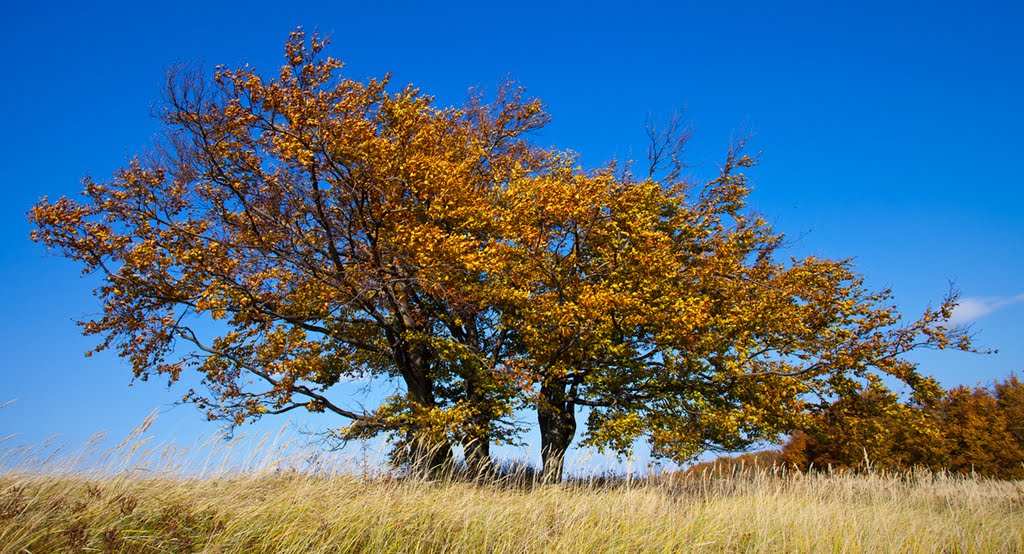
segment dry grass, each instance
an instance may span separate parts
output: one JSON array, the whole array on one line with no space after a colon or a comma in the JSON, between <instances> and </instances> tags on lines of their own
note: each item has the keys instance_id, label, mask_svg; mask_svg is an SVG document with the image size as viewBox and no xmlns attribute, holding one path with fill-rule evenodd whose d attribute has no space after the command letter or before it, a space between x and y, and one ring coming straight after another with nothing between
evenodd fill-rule
<instances>
[{"instance_id":1,"label":"dry grass","mask_svg":"<svg viewBox=\"0 0 1024 554\"><path fill-rule=\"evenodd\" d=\"M3 552L106 551L141 552L625 552L765 551L780 552L935 552L1024 552L1024 484L927 475L903 479L883 476L775 476L765 473L741 475L731 479L609 487L559 486L515 488L452 482L440 483L382 480L366 481L346 476L272 475L197 479L113 477L103 479L10 473L0 477L0 547Z\"/></svg>"},{"instance_id":2,"label":"dry grass","mask_svg":"<svg viewBox=\"0 0 1024 554\"><path fill-rule=\"evenodd\" d=\"M209 452L205 458L162 447L150 447L138 436L112 450L53 456L53 449L8 449L0 457L0 552L689 552L1024 552L1024 482L991 481L978 478L926 473L903 476L869 475L799 475L750 470L726 477L705 475L643 482L629 481L539 486L397 479L355 472L280 471L281 463L235 457L211 466ZM254 445L265 453L278 448L266 442Z\"/></svg>"}]
</instances>

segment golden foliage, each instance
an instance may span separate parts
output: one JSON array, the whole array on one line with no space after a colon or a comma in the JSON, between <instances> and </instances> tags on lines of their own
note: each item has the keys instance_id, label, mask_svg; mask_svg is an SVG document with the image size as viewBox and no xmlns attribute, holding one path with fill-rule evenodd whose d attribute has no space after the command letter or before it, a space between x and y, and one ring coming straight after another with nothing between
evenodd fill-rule
<instances>
[{"instance_id":1,"label":"golden foliage","mask_svg":"<svg viewBox=\"0 0 1024 554\"><path fill-rule=\"evenodd\" d=\"M957 387L941 395L915 402L900 402L896 396L874 381L859 394L839 400L815 417L806 431L796 433L782 450L786 462L805 469L811 466L862 469L873 467L893 470L920 467L1002 478L1024 478L1024 436L1020 433L1024 420L1024 384L1015 375L988 388Z\"/></svg>"},{"instance_id":2,"label":"golden foliage","mask_svg":"<svg viewBox=\"0 0 1024 554\"><path fill-rule=\"evenodd\" d=\"M702 185L683 178L679 158L685 133L653 133L651 168L644 178L616 165L585 172L572 155L531 144L526 135L548 122L542 105L508 83L488 102L476 93L460 108L442 108L411 85L389 93L389 77L361 82L344 77L342 62L322 55L326 40L295 31L285 45L286 64L269 80L252 68L217 69L211 82L184 70L170 75L163 112L166 136L153 153L135 159L106 183L86 179L83 201L44 199L32 209L33 237L101 276L102 315L82 323L85 331L131 362L138 379L160 374L175 382L184 370L198 370L208 391L189 391L184 398L229 424L296 409L332 412L350 421L341 438L389 433L415 458L431 451L430 464L445 463L454 444L467 445L467 457L485 464L491 441L515 441L520 430L511 416L518 406L538 410L546 464L559 476L562 456L575 436L577 406L591 407L585 443L626 453L641 436L651 442L657 455L685 461L707 448L736 448L786 432L803 422L809 402L854 391L871 374L889 374L922 390L933 386L900 356L918 346L972 348L963 330L943 327L956 297L902 327L888 291L869 292L849 260L778 260L783 239L745 205L750 186L743 172L756 164L739 143L729 151L719 174ZM343 381L392 379L404 390L373 409L353 409L331 400L327 391Z\"/></svg>"}]
</instances>

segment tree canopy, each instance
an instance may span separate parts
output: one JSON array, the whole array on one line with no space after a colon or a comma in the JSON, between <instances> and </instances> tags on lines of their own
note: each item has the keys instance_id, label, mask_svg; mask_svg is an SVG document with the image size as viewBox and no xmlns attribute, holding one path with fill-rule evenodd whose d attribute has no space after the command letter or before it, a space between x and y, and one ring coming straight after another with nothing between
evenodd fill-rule
<instances>
[{"instance_id":1,"label":"tree canopy","mask_svg":"<svg viewBox=\"0 0 1024 554\"><path fill-rule=\"evenodd\" d=\"M549 121L541 103L510 83L489 98L474 92L461 108L441 107L411 85L391 91L389 76L357 82L344 76L342 63L323 54L327 40L295 31L285 45L286 63L272 79L251 68L217 68L212 80L184 69L170 72L161 119L167 132L158 145L103 182L86 179L83 200L43 198L30 212L35 239L99 275L103 313L82 323L85 333L100 337L99 351L110 347L132 364L137 379L159 374L175 382L184 371L198 371L205 387L184 395L211 418L232 424L298 409L337 414L340 439L388 434L399 459L432 468L451 462L453 446L464 446L468 465L480 472L489 467L491 443L517 440L516 410L534 410L541 432L544 473L560 480L566 451L577 435L579 409L589 408L584 443L623 454L645 439L657 455L683 462L708 449L733 449L780 437L805 422L811 406L857 392L870 375L894 376L925 396L937 386L902 355L916 348L972 348L966 330L945 324L955 303L954 293L916 320L903 323L888 291L869 291L849 260L781 259L785 239L745 204L751 187L744 172L756 163L739 142L729 150L718 174L705 183L687 175L681 157L687 134L678 122L651 131L647 171L627 162L585 171L571 153L534 145L529 135ZM341 404L330 389L349 379L390 379L401 391L366 410Z\"/></svg>"}]
</instances>

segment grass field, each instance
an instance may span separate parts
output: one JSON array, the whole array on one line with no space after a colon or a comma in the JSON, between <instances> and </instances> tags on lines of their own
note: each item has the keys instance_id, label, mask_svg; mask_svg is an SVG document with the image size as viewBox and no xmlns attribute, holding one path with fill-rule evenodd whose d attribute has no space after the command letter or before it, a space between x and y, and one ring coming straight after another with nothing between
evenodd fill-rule
<instances>
[{"instance_id":1,"label":"grass field","mask_svg":"<svg viewBox=\"0 0 1024 554\"><path fill-rule=\"evenodd\" d=\"M747 469L725 476L705 474L646 480L585 480L559 485L530 485L520 482L477 484L463 481L398 479L356 468L340 471L285 471L265 453L282 450L272 441L253 445L263 458L230 457L231 464L210 462L218 457L208 451L205 458L166 446L151 446L138 434L116 447L65 454L57 448L7 448L0 456L0 552L724 552L1024 552L1024 483L928 473L905 475L798 474ZM231 453L232 444L209 443L206 450Z\"/></svg>"},{"instance_id":2,"label":"grass field","mask_svg":"<svg viewBox=\"0 0 1024 554\"><path fill-rule=\"evenodd\" d=\"M595 486L577 485L518 487L449 482L366 480L343 476L273 475L195 479L114 476L102 479L9 473L0 478L0 551L5 552L561 552L881 552L1024 552L1024 485L1020 483L921 474L908 478L842 475L786 476L750 472L731 477Z\"/></svg>"}]
</instances>

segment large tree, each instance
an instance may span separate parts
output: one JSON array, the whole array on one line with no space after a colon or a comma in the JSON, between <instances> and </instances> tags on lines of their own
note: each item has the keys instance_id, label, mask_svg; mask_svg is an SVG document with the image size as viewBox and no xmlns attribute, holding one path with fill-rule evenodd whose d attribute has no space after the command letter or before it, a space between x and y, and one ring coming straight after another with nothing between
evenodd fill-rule
<instances>
[{"instance_id":1,"label":"large tree","mask_svg":"<svg viewBox=\"0 0 1024 554\"><path fill-rule=\"evenodd\" d=\"M360 82L341 77L342 63L321 54L325 41L295 31L286 45L286 62L275 79L264 79L252 68L217 70L211 83L189 70L171 73L162 118L167 135L154 152L135 160L107 183L85 180L85 201L43 199L29 214L38 227L32 237L80 262L103 279L97 293L104 306L101 316L83 323L86 333L104 337L99 349L113 348L132 363L137 378L159 373L175 381L184 369L198 369L208 390L189 392L186 399L199 405L212 418L234 423L297 409L332 412L350 421L343 437L392 432L404 451L434 467L450 459L452 443L466 443L470 460L485 460L490 441L503 435L509 410L507 387L496 378L507 344L494 311L481 302L481 279L487 272L486 239L494 235L499 187L544 169L548 155L526 143L522 135L546 123L539 102L524 99L516 87L504 86L489 105L474 94L462 109L441 109L411 86L389 94L387 77ZM337 404L326 392L344 379L397 378L405 391L367 412Z\"/></svg>"},{"instance_id":2,"label":"large tree","mask_svg":"<svg viewBox=\"0 0 1024 554\"><path fill-rule=\"evenodd\" d=\"M390 434L400 458L430 469L451 463L453 446L462 445L471 468L486 471L492 442L517 438L514 409L526 407L537 411L545 477L560 480L566 451L576 437L578 407L590 407L586 443L626 453L639 438L650 441L657 454L683 461L708 448L737 448L796 427L811 401L853 391L869 373L889 374L921 388L930 384L899 356L918 346L971 348L964 332L940 326L953 300L903 328L886 292L868 292L848 261L778 260L783 239L744 205L750 188L742 171L754 163L738 146L729 152L719 175L702 184L685 178L680 156L686 141L679 124L651 134L650 170L641 177L618 165L587 173L571 155L531 144L527 135L548 121L540 103L507 84L488 102L475 93L461 108L441 108L411 85L390 93L388 78L356 82L341 75L342 63L323 55L324 40L295 31L286 45L286 63L274 79L263 78L254 68L217 69L211 81L189 71L172 72L162 113L166 137L106 182L85 181L84 201L44 199L32 209L33 237L98 274L102 314L83 323L85 332L130 361L138 378L198 371L205 386L186 395L212 418L233 424L297 409L334 413L345 420L339 438ZM394 381L400 392L365 411L340 403L330 390L348 379Z\"/></svg>"},{"instance_id":3,"label":"large tree","mask_svg":"<svg viewBox=\"0 0 1024 554\"><path fill-rule=\"evenodd\" d=\"M546 176L534 180L525 191L509 190L515 209L507 217L516 224L508 233L512 265L502 273L509 301L504 312L521 343L516 362L524 373L540 428L544 477L561 480L565 454L576 435L578 411L589 407L584 443L626 455L640 439L648 441L655 455L686 463L705 450L739 450L761 440L775 440L804 421L810 408L858 391L861 383L873 376L888 375L927 395L937 387L902 356L915 348L972 348L966 330L945 325L955 304L955 293L910 323L903 323L888 291L869 291L849 260L779 259L785 240L745 205L750 188L743 170L755 164L739 144L729 151L718 175L704 183L685 179L679 155L688 136L675 121L662 133L651 130L650 168L642 178L613 166L589 175L567 171L559 180Z\"/></svg>"}]
</instances>

